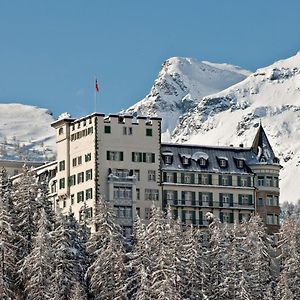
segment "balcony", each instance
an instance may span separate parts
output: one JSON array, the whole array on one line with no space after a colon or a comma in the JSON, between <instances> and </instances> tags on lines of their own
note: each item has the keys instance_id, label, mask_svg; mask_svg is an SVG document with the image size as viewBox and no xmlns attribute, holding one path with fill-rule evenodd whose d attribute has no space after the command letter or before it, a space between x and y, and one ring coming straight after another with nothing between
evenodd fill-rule
<instances>
[{"instance_id":1,"label":"balcony","mask_svg":"<svg viewBox=\"0 0 300 300\"><path fill-rule=\"evenodd\" d=\"M137 180L136 176L134 175L124 175L118 176L112 173L111 172L108 176L108 183L115 183L113 182L124 183L135 184Z\"/></svg>"}]
</instances>

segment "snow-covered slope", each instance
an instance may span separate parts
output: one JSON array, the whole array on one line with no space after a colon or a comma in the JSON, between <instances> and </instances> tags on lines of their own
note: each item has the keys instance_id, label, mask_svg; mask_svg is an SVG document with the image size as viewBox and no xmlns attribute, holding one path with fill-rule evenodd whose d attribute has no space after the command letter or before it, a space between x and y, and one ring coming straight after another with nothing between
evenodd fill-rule
<instances>
[{"instance_id":1,"label":"snow-covered slope","mask_svg":"<svg viewBox=\"0 0 300 300\"><path fill-rule=\"evenodd\" d=\"M149 94L142 100L133 106L129 108L126 112L132 113L136 112L141 115L158 116L163 118L162 127L162 132L167 136L175 127L180 116L196 105L198 100L205 96L222 90L242 80L251 74L251 73L236 66L225 64L216 64L204 61L200 62L190 58L174 57L164 62L161 70Z\"/></svg>"},{"instance_id":2,"label":"snow-covered slope","mask_svg":"<svg viewBox=\"0 0 300 300\"><path fill-rule=\"evenodd\" d=\"M218 93L203 98L197 105L182 117L172 136L172 141L206 144L236 144L243 143L250 147L260 120L263 125L276 154L280 157L283 168L281 175L281 201L290 201L294 202L300 199L300 186L298 182L300 175L300 52L293 57L276 62L270 66L258 70L242 81Z\"/></svg>"},{"instance_id":3,"label":"snow-covered slope","mask_svg":"<svg viewBox=\"0 0 300 300\"><path fill-rule=\"evenodd\" d=\"M34 161L48 160L52 159L55 154L55 143L54 130L50 125L54 120L51 114L45 109L35 107L27 105L17 104L0 104L0 159L8 159L13 160L17 159L36 160Z\"/></svg>"}]
</instances>

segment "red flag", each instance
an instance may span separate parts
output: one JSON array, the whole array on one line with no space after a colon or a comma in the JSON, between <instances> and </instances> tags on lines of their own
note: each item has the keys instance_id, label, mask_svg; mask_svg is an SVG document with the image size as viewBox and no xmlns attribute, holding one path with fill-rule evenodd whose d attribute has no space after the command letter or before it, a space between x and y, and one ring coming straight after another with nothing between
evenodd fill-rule
<instances>
[{"instance_id":1,"label":"red flag","mask_svg":"<svg viewBox=\"0 0 300 300\"><path fill-rule=\"evenodd\" d=\"M99 87L97 79L95 81L95 88L98 93L99 91Z\"/></svg>"}]
</instances>

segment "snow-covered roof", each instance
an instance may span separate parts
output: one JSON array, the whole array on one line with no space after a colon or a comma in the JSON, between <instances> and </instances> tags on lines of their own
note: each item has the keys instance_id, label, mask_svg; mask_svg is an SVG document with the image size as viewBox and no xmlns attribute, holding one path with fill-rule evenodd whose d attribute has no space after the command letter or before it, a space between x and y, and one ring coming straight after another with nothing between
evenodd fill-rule
<instances>
[{"instance_id":1,"label":"snow-covered roof","mask_svg":"<svg viewBox=\"0 0 300 300\"><path fill-rule=\"evenodd\" d=\"M193 152L192 159L196 161L200 159L201 158L206 159L204 160L208 160L209 159L209 155L207 153L199 151L198 151L194 153Z\"/></svg>"}]
</instances>

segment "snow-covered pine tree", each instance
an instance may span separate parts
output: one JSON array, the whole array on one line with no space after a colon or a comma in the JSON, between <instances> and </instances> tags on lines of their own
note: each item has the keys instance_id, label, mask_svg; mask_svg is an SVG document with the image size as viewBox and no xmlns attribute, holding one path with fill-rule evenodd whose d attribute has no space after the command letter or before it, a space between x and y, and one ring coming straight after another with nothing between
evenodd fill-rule
<instances>
[{"instance_id":1,"label":"snow-covered pine tree","mask_svg":"<svg viewBox=\"0 0 300 300\"><path fill-rule=\"evenodd\" d=\"M217 300L228 299L226 295L228 288L226 278L228 265L227 263L229 254L228 251L228 227L223 224L216 218L214 218L208 229L209 239L208 254L207 258L208 260L207 281L206 293L207 299L212 300Z\"/></svg>"},{"instance_id":2,"label":"snow-covered pine tree","mask_svg":"<svg viewBox=\"0 0 300 300\"><path fill-rule=\"evenodd\" d=\"M31 252L24 260L22 267L19 271L23 279L25 290L26 300L38 300L51 299L51 290L52 286L51 279L52 273L54 269L53 261L54 255L53 250L51 244L49 228L51 228L51 226L44 210L42 208L41 212L40 219L38 223L38 230L37 234L33 239L33 248Z\"/></svg>"},{"instance_id":3,"label":"snow-covered pine tree","mask_svg":"<svg viewBox=\"0 0 300 300\"><path fill-rule=\"evenodd\" d=\"M177 257L176 250L177 252L176 245L171 244L174 236L172 223L169 218L167 222L159 208L153 206L151 210L151 216L150 221L146 229L146 241L149 248L149 256L152 263L150 267L151 289L151 299L174 299L172 300L180 299L179 283L180 284L179 276L175 262Z\"/></svg>"},{"instance_id":4,"label":"snow-covered pine tree","mask_svg":"<svg viewBox=\"0 0 300 300\"><path fill-rule=\"evenodd\" d=\"M259 216L252 216L250 220L244 224L245 228L245 239L243 243L244 250L248 253L247 257L244 257L243 262L243 267L248 277L248 284L250 288L250 294L253 299L262 299L267 285L271 282L272 279L270 271L271 259L269 252L270 241L269 241L265 230L265 226L262 220Z\"/></svg>"},{"instance_id":5,"label":"snow-covered pine tree","mask_svg":"<svg viewBox=\"0 0 300 300\"><path fill-rule=\"evenodd\" d=\"M1 299L7 300L15 298L15 274L16 270L15 267L17 259L17 248L14 244L15 239L14 224L15 217L14 213L13 206L9 192L10 185L9 184L7 174L5 169L0 170L0 291Z\"/></svg>"},{"instance_id":6,"label":"snow-covered pine tree","mask_svg":"<svg viewBox=\"0 0 300 300\"><path fill-rule=\"evenodd\" d=\"M127 299L125 288L125 278L126 274L125 261L124 238L120 227L116 222L106 202L101 198L96 200L95 209L95 214L94 221L95 231L91 236L87 244L87 249L91 259L91 264L87 271L86 276L91 293L94 300L113 299Z\"/></svg>"},{"instance_id":7,"label":"snow-covered pine tree","mask_svg":"<svg viewBox=\"0 0 300 300\"><path fill-rule=\"evenodd\" d=\"M86 268L86 262L87 260L82 242L78 234L78 225L71 211L67 216L58 215L57 220L58 220L56 229L52 232L53 248L55 254L54 261L55 269L52 278L53 291L52 292L53 295L52 300L65 300L69 299L72 289L76 284L80 284L82 289L85 290L84 276L84 272Z\"/></svg>"},{"instance_id":8,"label":"snow-covered pine tree","mask_svg":"<svg viewBox=\"0 0 300 300\"><path fill-rule=\"evenodd\" d=\"M80 283L76 283L75 286L73 286L70 297L70 300L88 300L86 290L83 289L81 284Z\"/></svg>"},{"instance_id":9,"label":"snow-covered pine tree","mask_svg":"<svg viewBox=\"0 0 300 300\"><path fill-rule=\"evenodd\" d=\"M129 299L136 300L145 300L150 299L150 280L149 275L150 267L152 263L149 256L148 247L145 238L145 227L138 215L133 226L133 237L131 250L127 254L127 258L126 267L127 271L126 286L127 292Z\"/></svg>"},{"instance_id":10,"label":"snow-covered pine tree","mask_svg":"<svg viewBox=\"0 0 300 300\"><path fill-rule=\"evenodd\" d=\"M300 236L300 220L296 216L292 216L285 221L280 231L279 248L281 252L281 262L282 267L277 288L277 292L278 298L283 300L292 299L300 299Z\"/></svg>"}]
</instances>

